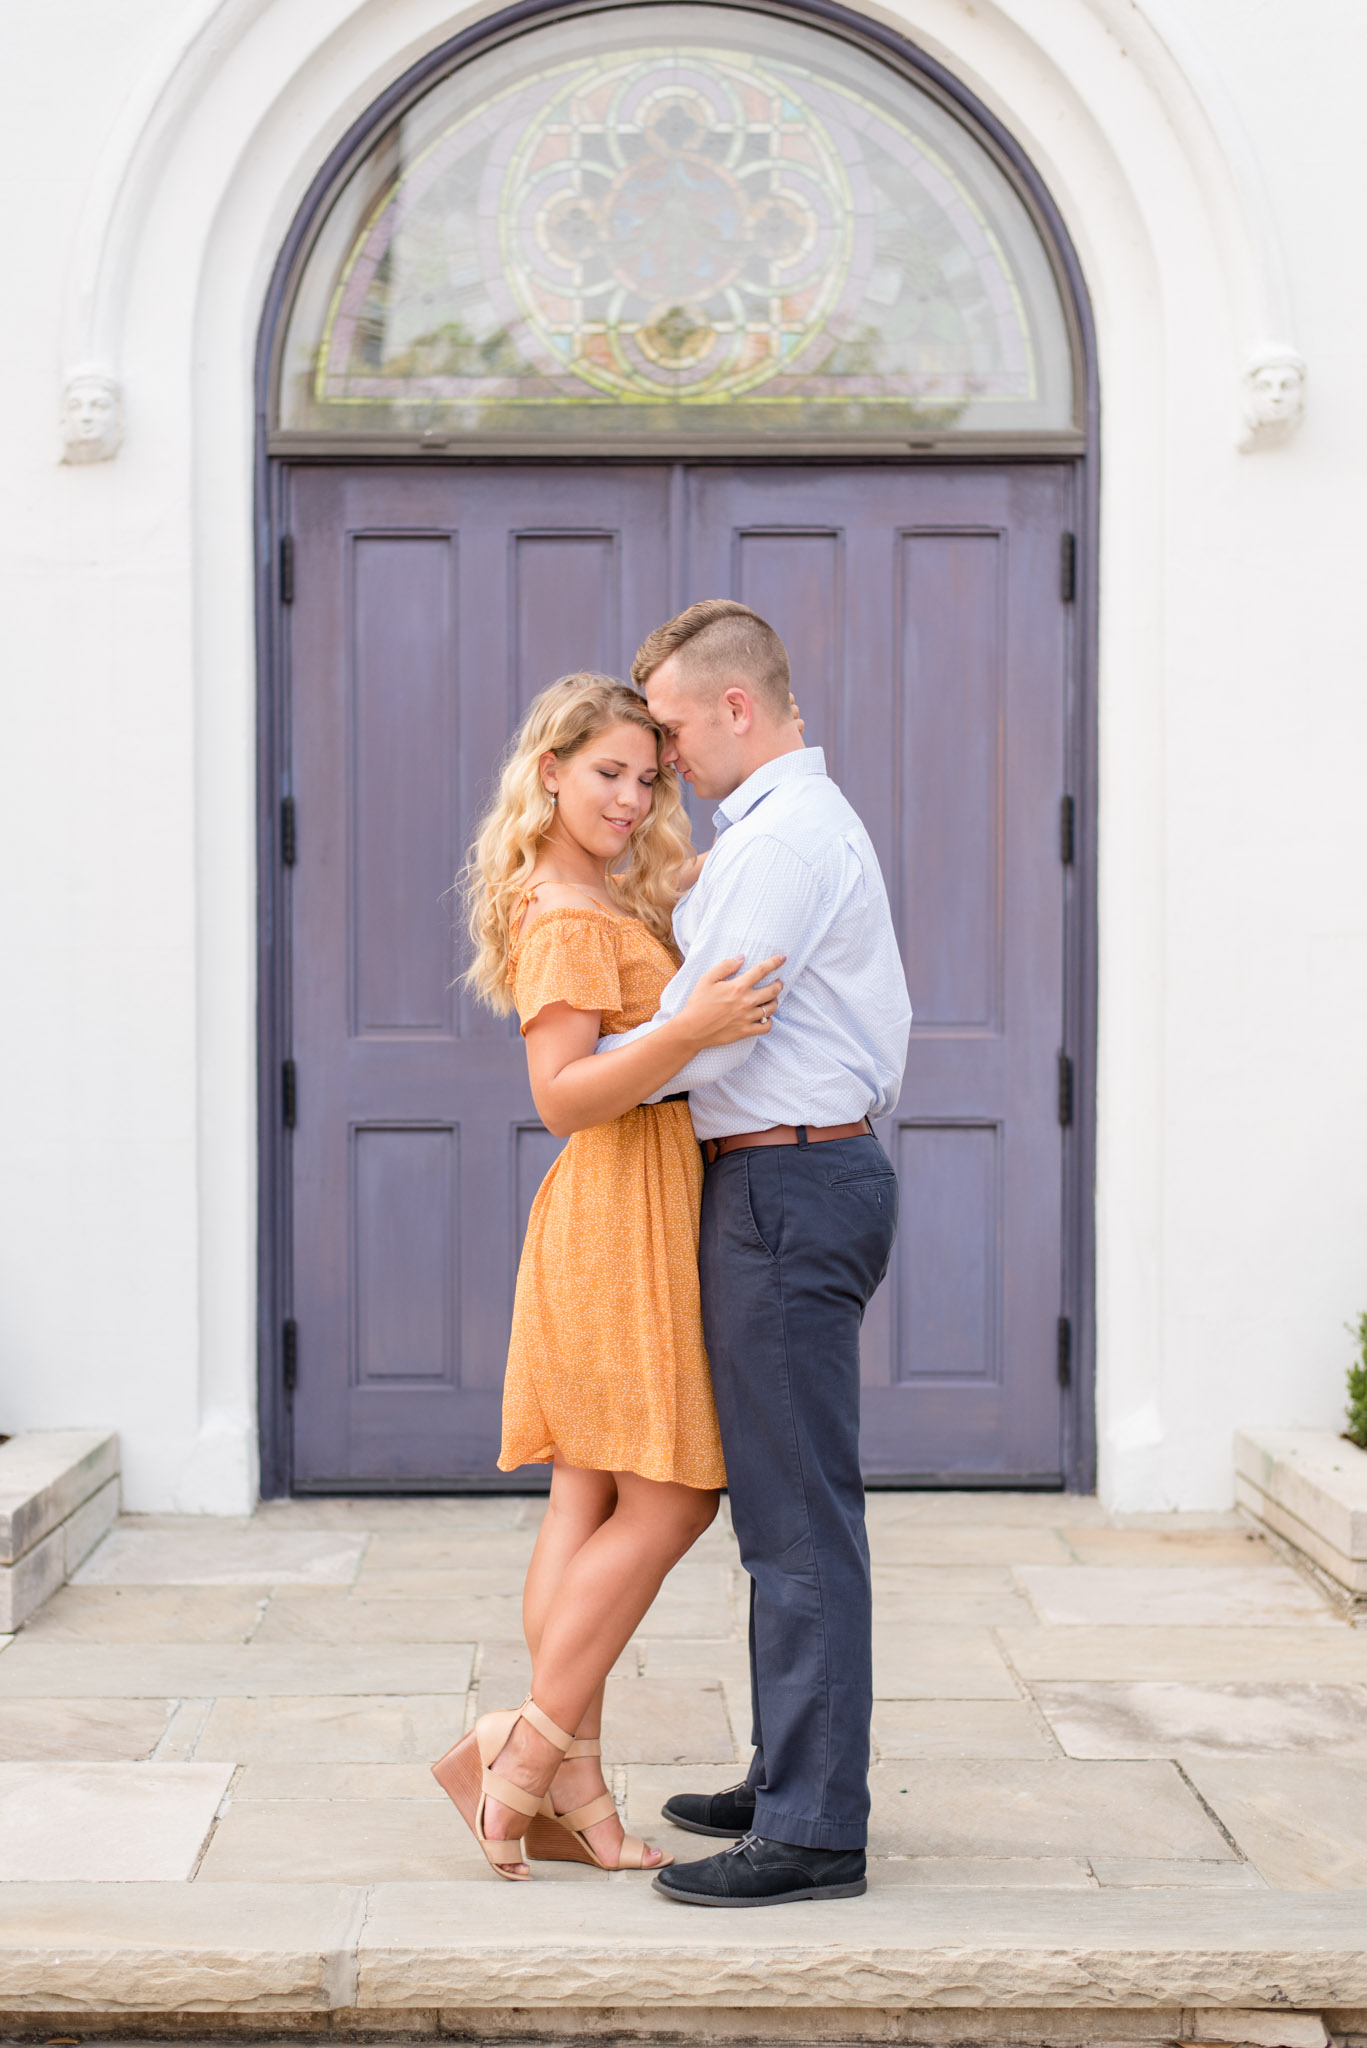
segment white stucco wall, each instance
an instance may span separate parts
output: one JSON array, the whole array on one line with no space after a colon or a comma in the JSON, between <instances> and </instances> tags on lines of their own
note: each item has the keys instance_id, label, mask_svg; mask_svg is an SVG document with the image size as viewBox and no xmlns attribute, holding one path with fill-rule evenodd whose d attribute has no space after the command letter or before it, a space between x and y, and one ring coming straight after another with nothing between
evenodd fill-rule
<instances>
[{"instance_id":1,"label":"white stucco wall","mask_svg":"<svg viewBox=\"0 0 1367 2048\"><path fill-rule=\"evenodd\" d=\"M1098 1341L1102 1492L1122 1507L1221 1506L1231 1497L1230 1434L1238 1422L1337 1423L1347 1347L1340 1325L1367 1302L1367 1061L1367 837L1359 824L1367 713L1352 596L1362 552L1367 389L1357 364L1367 288L1348 225L1367 18L1353 0L1061 0L911 0L877 11L953 67L1011 126L1049 181L1079 249L1097 310L1103 392L1101 928ZM130 1505L235 1512L255 1498L255 1175L251 369L256 320L274 255L309 177L331 144L388 79L482 10L447 11L435 0L53 0L6 16L0 144L11 205L4 328L8 371L0 565L7 666L0 759L0 907L6 992L0 1010L0 1426L117 1425ZM1294 341L1310 364L1308 420L1285 449L1237 453L1238 376L1247 350L1264 341ZM89 354L110 356L127 387L128 440L112 464L60 466L56 422L64 367Z\"/></svg>"}]
</instances>

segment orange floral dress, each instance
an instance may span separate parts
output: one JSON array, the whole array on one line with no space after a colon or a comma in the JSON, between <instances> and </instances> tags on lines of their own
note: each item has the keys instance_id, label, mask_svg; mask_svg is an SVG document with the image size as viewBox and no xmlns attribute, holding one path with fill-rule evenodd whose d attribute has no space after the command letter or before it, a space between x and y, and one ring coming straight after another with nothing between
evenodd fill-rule
<instances>
[{"instance_id":1,"label":"orange floral dress","mask_svg":"<svg viewBox=\"0 0 1367 2048\"><path fill-rule=\"evenodd\" d=\"M697 1260L702 1167L686 1101L635 1107L610 1123L573 1133L534 1197L519 1267L503 1404L500 1470L560 1456L570 1465L713 1489L726 1482L701 1318ZM653 1017L677 963L640 922L587 906L549 909L512 945L509 976L522 1028L554 1001L600 1013L603 1036L631 1029Z\"/></svg>"}]
</instances>

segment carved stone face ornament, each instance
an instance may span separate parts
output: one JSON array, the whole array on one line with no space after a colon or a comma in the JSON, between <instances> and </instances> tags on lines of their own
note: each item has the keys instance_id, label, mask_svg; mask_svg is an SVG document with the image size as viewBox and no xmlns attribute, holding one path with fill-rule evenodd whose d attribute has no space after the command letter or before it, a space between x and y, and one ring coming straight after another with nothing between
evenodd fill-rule
<instances>
[{"instance_id":1,"label":"carved stone face ornament","mask_svg":"<svg viewBox=\"0 0 1367 2048\"><path fill-rule=\"evenodd\" d=\"M1289 350L1267 353L1252 362L1244 377L1244 437L1240 445L1247 452L1284 443L1295 432L1303 417L1305 401L1305 365L1301 358Z\"/></svg>"},{"instance_id":2,"label":"carved stone face ornament","mask_svg":"<svg viewBox=\"0 0 1367 2048\"><path fill-rule=\"evenodd\" d=\"M65 386L62 413L63 462L74 464L89 464L112 459L121 444L124 430L122 393L116 377L104 369L90 365L70 373Z\"/></svg>"}]
</instances>

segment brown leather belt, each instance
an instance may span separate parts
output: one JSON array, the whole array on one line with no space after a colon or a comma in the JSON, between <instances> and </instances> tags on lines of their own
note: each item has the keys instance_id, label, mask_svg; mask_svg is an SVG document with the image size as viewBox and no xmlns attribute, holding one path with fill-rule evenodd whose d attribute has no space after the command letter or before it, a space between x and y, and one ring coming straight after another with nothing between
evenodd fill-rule
<instances>
[{"instance_id":1,"label":"brown leather belt","mask_svg":"<svg viewBox=\"0 0 1367 2048\"><path fill-rule=\"evenodd\" d=\"M735 1134L702 1141L702 1149L709 1165L730 1151L747 1148L829 1142L871 1133L873 1129L865 1116L855 1122L826 1127L780 1125L754 1132Z\"/></svg>"}]
</instances>

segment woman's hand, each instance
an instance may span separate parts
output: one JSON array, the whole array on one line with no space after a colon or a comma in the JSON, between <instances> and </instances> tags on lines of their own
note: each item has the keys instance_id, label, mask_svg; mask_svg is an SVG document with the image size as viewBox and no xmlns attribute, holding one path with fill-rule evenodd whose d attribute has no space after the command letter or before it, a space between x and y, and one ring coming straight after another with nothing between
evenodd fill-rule
<instances>
[{"instance_id":1,"label":"woman's hand","mask_svg":"<svg viewBox=\"0 0 1367 2048\"><path fill-rule=\"evenodd\" d=\"M797 726L800 735L805 734L805 723L794 695L790 689L789 699L791 715Z\"/></svg>"},{"instance_id":2,"label":"woman's hand","mask_svg":"<svg viewBox=\"0 0 1367 2048\"><path fill-rule=\"evenodd\" d=\"M679 1023L699 1048L727 1045L767 1033L784 984L766 980L787 957L777 954L740 973L745 964L740 956L722 961L704 973L679 1016Z\"/></svg>"}]
</instances>

